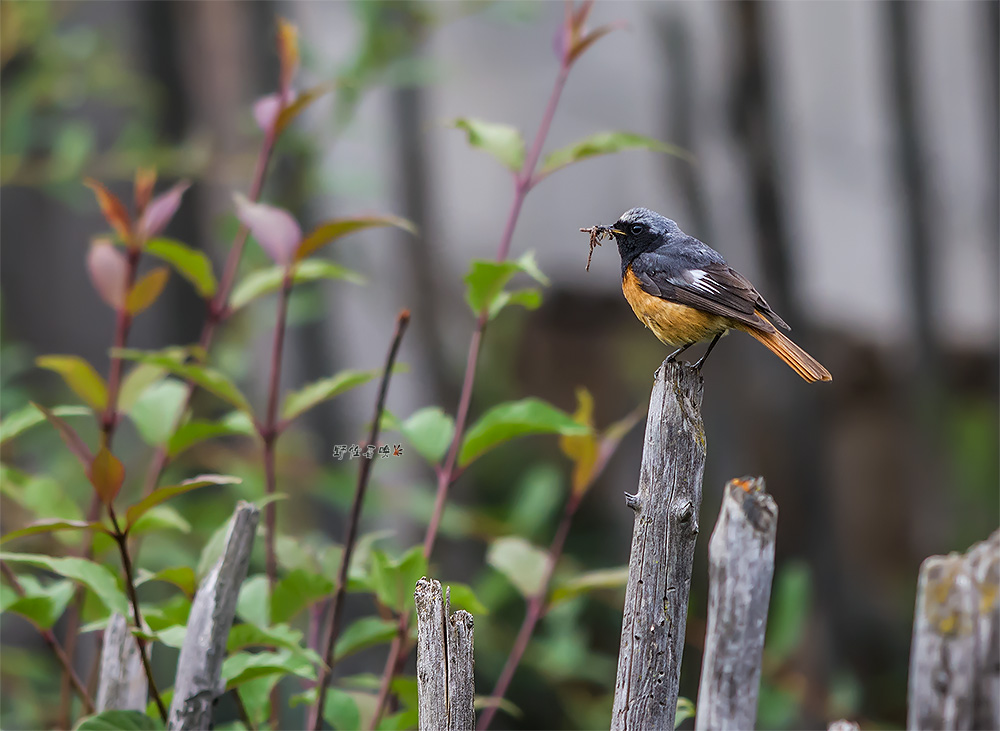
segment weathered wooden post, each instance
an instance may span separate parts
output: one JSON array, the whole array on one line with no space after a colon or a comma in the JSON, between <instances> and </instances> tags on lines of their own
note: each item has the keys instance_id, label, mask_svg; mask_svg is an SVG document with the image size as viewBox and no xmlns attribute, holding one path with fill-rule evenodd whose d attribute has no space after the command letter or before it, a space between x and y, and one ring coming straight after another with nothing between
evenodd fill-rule
<instances>
[{"instance_id":1,"label":"weathered wooden post","mask_svg":"<svg viewBox=\"0 0 1000 731\"><path fill-rule=\"evenodd\" d=\"M911 650L907 725L909 729L945 729L1000 728L1000 674L997 643L1000 627L1000 610L997 593L1000 582L1000 530L988 540L975 546L965 555L931 556L924 561L920 570Z\"/></svg>"},{"instance_id":2,"label":"weathered wooden post","mask_svg":"<svg viewBox=\"0 0 1000 731\"><path fill-rule=\"evenodd\" d=\"M778 506L765 490L763 477L731 480L726 486L719 517L709 543L710 581L707 630L695 721L697 731L724 730L742 731L755 728L763 648L773 572Z\"/></svg>"},{"instance_id":3,"label":"weathered wooden post","mask_svg":"<svg viewBox=\"0 0 1000 731\"><path fill-rule=\"evenodd\" d=\"M638 493L626 496L626 503L635 513L635 519L611 728L615 730L673 730L685 631L691 573L702 494L702 480L706 449L700 409L703 391L699 373L686 364L664 362L656 372L648 413Z\"/></svg>"},{"instance_id":4,"label":"weathered wooden post","mask_svg":"<svg viewBox=\"0 0 1000 731\"><path fill-rule=\"evenodd\" d=\"M101 661L97 700L97 711L114 710L132 710L145 711L147 706L148 690L148 682L142 663L137 642L131 632L129 624L125 617L118 613L113 613L105 630ZM149 644L148 649L151 657L153 647Z\"/></svg>"},{"instance_id":5,"label":"weathered wooden post","mask_svg":"<svg viewBox=\"0 0 1000 731\"><path fill-rule=\"evenodd\" d=\"M168 723L170 729L210 729L215 698L225 689L220 687L222 665L226 654L226 643L233 621L238 595L247 572L260 512L255 505L240 501L230 524L222 556L199 586L190 613L185 637L179 657L173 698L170 709Z\"/></svg>"},{"instance_id":6,"label":"weathered wooden post","mask_svg":"<svg viewBox=\"0 0 1000 731\"><path fill-rule=\"evenodd\" d=\"M450 601L445 600L440 582L423 577L417 582L414 594L418 627L417 652L417 671L419 727L420 731L472 731L475 727L474 694L473 615L463 610L450 613Z\"/></svg>"}]
</instances>

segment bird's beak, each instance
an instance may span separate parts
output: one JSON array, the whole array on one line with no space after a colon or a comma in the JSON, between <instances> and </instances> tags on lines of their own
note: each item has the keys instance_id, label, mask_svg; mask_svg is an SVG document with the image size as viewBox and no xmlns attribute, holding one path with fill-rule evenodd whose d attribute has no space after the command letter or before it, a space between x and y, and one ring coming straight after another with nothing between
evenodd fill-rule
<instances>
[{"instance_id":1,"label":"bird's beak","mask_svg":"<svg viewBox=\"0 0 1000 731\"><path fill-rule=\"evenodd\" d=\"M617 229L613 228L609 228L608 230L612 233L616 235L624 236L627 234L626 233Z\"/></svg>"}]
</instances>

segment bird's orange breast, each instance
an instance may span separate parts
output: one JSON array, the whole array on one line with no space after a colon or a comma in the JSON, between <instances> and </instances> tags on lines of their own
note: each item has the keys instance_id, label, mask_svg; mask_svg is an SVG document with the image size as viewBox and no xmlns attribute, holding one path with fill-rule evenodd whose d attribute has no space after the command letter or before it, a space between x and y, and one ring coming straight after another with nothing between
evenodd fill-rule
<instances>
[{"instance_id":1,"label":"bird's orange breast","mask_svg":"<svg viewBox=\"0 0 1000 731\"><path fill-rule=\"evenodd\" d=\"M661 342L676 347L708 339L727 330L729 326L726 318L701 311L692 307L672 302L645 292L630 266L622 282L623 293L638 319L652 331Z\"/></svg>"}]
</instances>

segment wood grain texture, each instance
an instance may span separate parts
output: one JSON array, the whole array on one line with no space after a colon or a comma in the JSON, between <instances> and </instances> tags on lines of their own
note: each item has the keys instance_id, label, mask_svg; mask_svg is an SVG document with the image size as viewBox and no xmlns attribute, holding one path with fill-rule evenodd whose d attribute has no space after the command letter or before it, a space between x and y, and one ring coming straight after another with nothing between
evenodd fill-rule
<instances>
[{"instance_id":1,"label":"wood grain texture","mask_svg":"<svg viewBox=\"0 0 1000 731\"><path fill-rule=\"evenodd\" d=\"M207 729L211 727L215 700L224 690L221 680L221 671L226 652L226 643L233 621L239 590L246 576L260 512L255 505L240 501L232 518L221 557L199 586L190 612L185 639L179 657L174 692L168 719L168 729Z\"/></svg>"},{"instance_id":2,"label":"wood grain texture","mask_svg":"<svg viewBox=\"0 0 1000 731\"><path fill-rule=\"evenodd\" d=\"M128 622L122 614L113 613L105 630L101 660L100 673L96 706L98 712L106 710L136 710L145 712L148 701L148 683L143 667L136 641L130 630ZM152 657L152 648L150 644L149 652Z\"/></svg>"},{"instance_id":3,"label":"wood grain texture","mask_svg":"<svg viewBox=\"0 0 1000 731\"><path fill-rule=\"evenodd\" d=\"M474 697L473 616L464 610L450 614L450 601L446 603L440 582L423 577L417 582L414 594L417 618L417 667L419 730L424 731L472 731L475 726Z\"/></svg>"},{"instance_id":4,"label":"wood grain texture","mask_svg":"<svg viewBox=\"0 0 1000 731\"><path fill-rule=\"evenodd\" d=\"M979 598L977 630L976 685L973 715L973 728L995 730L1000 729L1000 528L987 540L973 546L967 554L969 570L976 585Z\"/></svg>"},{"instance_id":5,"label":"wood grain texture","mask_svg":"<svg viewBox=\"0 0 1000 731\"><path fill-rule=\"evenodd\" d=\"M698 731L713 729L739 731L754 728L756 720L762 656L773 571L778 506L765 490L763 478L744 478L730 481L726 486L718 520L709 543L709 599L707 628L695 721Z\"/></svg>"},{"instance_id":6,"label":"wood grain texture","mask_svg":"<svg viewBox=\"0 0 1000 731\"><path fill-rule=\"evenodd\" d=\"M699 373L686 364L664 362L656 372L648 413L638 493L626 496L626 504L635 511L635 519L611 728L617 730L673 730L695 542L697 537L705 453L705 439L700 409L703 390Z\"/></svg>"}]
</instances>

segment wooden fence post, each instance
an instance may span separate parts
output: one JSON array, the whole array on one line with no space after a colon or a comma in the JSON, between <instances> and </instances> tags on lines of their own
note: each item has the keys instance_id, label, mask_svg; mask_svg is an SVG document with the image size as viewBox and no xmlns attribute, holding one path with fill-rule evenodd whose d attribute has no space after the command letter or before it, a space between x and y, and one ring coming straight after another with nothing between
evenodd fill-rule
<instances>
[{"instance_id":1,"label":"wooden fence post","mask_svg":"<svg viewBox=\"0 0 1000 731\"><path fill-rule=\"evenodd\" d=\"M975 545L966 555L931 556L924 561L920 570L911 650L907 725L909 729L944 729L1000 728L1000 650L996 647L1000 632L1000 610L997 593L1000 582L1000 531L996 531L988 541Z\"/></svg>"},{"instance_id":2,"label":"wooden fence post","mask_svg":"<svg viewBox=\"0 0 1000 731\"><path fill-rule=\"evenodd\" d=\"M104 633L96 708L98 712L109 710L136 710L145 712L147 706L148 684L136 641L130 630L129 623L123 615L114 612L110 619ZM148 652L152 655L152 644L148 646Z\"/></svg>"},{"instance_id":3,"label":"wooden fence post","mask_svg":"<svg viewBox=\"0 0 1000 731\"><path fill-rule=\"evenodd\" d=\"M417 656L419 731L473 731L475 724L474 697L473 616L462 609L450 614L450 600L445 600L440 582L422 577L416 584L414 595L418 625Z\"/></svg>"},{"instance_id":4,"label":"wooden fence post","mask_svg":"<svg viewBox=\"0 0 1000 731\"><path fill-rule=\"evenodd\" d=\"M225 689L220 687L221 671L226 652L226 643L233 621L238 595L247 572L260 512L255 505L240 501L230 524L222 556L199 586L190 613L185 637L179 657L173 698L169 712L168 729L210 729L215 699Z\"/></svg>"},{"instance_id":5,"label":"wooden fence post","mask_svg":"<svg viewBox=\"0 0 1000 731\"><path fill-rule=\"evenodd\" d=\"M635 513L635 518L611 728L617 731L628 729L673 731L692 567L702 493L702 479L706 449L700 409L703 391L700 374L687 364L664 362L656 372L648 413L638 493L626 496L626 503Z\"/></svg>"},{"instance_id":6,"label":"wooden fence post","mask_svg":"<svg viewBox=\"0 0 1000 731\"><path fill-rule=\"evenodd\" d=\"M777 505L765 489L763 477L732 480L726 485L719 517L709 543L710 581L707 630L695 721L697 731L720 730L742 731L755 728L763 648L773 572L777 516Z\"/></svg>"}]
</instances>

